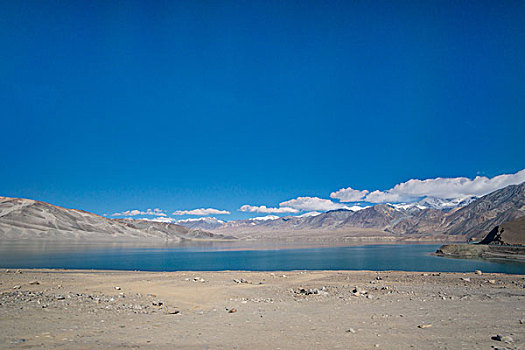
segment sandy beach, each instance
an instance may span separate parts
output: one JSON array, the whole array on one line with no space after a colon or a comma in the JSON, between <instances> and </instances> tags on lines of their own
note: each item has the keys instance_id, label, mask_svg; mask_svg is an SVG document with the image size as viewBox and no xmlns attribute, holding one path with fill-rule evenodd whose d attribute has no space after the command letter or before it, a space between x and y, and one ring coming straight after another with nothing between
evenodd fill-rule
<instances>
[{"instance_id":1,"label":"sandy beach","mask_svg":"<svg viewBox=\"0 0 525 350\"><path fill-rule=\"evenodd\" d=\"M382 349L489 349L493 348L522 349L525 343L525 276L500 274L343 271L228 272L146 272L47 270L3 270L0 275L0 348L14 349L37 348L81 349L103 348L186 349Z\"/></svg>"}]
</instances>

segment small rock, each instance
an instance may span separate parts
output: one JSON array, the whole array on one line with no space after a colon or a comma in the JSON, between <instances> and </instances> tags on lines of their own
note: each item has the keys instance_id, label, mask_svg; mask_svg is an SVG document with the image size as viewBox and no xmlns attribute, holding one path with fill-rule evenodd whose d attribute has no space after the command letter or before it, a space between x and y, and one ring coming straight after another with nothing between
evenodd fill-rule
<instances>
[{"instance_id":1,"label":"small rock","mask_svg":"<svg viewBox=\"0 0 525 350\"><path fill-rule=\"evenodd\" d=\"M21 339L17 339L11 340L12 345L13 344L24 343L26 340L22 338Z\"/></svg>"},{"instance_id":2,"label":"small rock","mask_svg":"<svg viewBox=\"0 0 525 350\"><path fill-rule=\"evenodd\" d=\"M519 322L521 324L525 324L525 319L520 319Z\"/></svg>"},{"instance_id":3,"label":"small rock","mask_svg":"<svg viewBox=\"0 0 525 350\"><path fill-rule=\"evenodd\" d=\"M13 286L13 289L19 289L22 287L20 285L17 285Z\"/></svg>"},{"instance_id":4,"label":"small rock","mask_svg":"<svg viewBox=\"0 0 525 350\"><path fill-rule=\"evenodd\" d=\"M496 280L488 280L488 283L493 284L497 283L496 282Z\"/></svg>"},{"instance_id":5,"label":"small rock","mask_svg":"<svg viewBox=\"0 0 525 350\"><path fill-rule=\"evenodd\" d=\"M181 312L178 310L170 310L172 311L167 311L167 313L173 315L178 314Z\"/></svg>"},{"instance_id":6,"label":"small rock","mask_svg":"<svg viewBox=\"0 0 525 350\"><path fill-rule=\"evenodd\" d=\"M115 286L114 289L117 290L121 290L121 287L117 286Z\"/></svg>"},{"instance_id":7,"label":"small rock","mask_svg":"<svg viewBox=\"0 0 525 350\"><path fill-rule=\"evenodd\" d=\"M241 281L237 279L233 279L234 282L240 284L241 282Z\"/></svg>"},{"instance_id":8,"label":"small rock","mask_svg":"<svg viewBox=\"0 0 525 350\"><path fill-rule=\"evenodd\" d=\"M482 275L483 274L481 270L475 270L475 274L480 275Z\"/></svg>"},{"instance_id":9,"label":"small rock","mask_svg":"<svg viewBox=\"0 0 525 350\"><path fill-rule=\"evenodd\" d=\"M461 280L466 282L470 282L471 281L470 278L466 278L462 277Z\"/></svg>"},{"instance_id":10,"label":"small rock","mask_svg":"<svg viewBox=\"0 0 525 350\"><path fill-rule=\"evenodd\" d=\"M350 328L346 330L347 333L351 333L355 334L357 332L352 328Z\"/></svg>"},{"instance_id":11,"label":"small rock","mask_svg":"<svg viewBox=\"0 0 525 350\"><path fill-rule=\"evenodd\" d=\"M511 343L513 342L513 338L509 336L505 336L500 334L497 335L492 337L491 339L494 340L501 341L507 343Z\"/></svg>"},{"instance_id":12,"label":"small rock","mask_svg":"<svg viewBox=\"0 0 525 350\"><path fill-rule=\"evenodd\" d=\"M228 310L228 313L236 313L237 311L237 309L235 308L231 308L233 309Z\"/></svg>"},{"instance_id":13,"label":"small rock","mask_svg":"<svg viewBox=\"0 0 525 350\"><path fill-rule=\"evenodd\" d=\"M423 329L432 327L432 324L421 324L423 325L418 325L418 329L419 328Z\"/></svg>"},{"instance_id":14,"label":"small rock","mask_svg":"<svg viewBox=\"0 0 525 350\"><path fill-rule=\"evenodd\" d=\"M39 285L40 283L41 282L35 280L28 283L31 285Z\"/></svg>"}]
</instances>

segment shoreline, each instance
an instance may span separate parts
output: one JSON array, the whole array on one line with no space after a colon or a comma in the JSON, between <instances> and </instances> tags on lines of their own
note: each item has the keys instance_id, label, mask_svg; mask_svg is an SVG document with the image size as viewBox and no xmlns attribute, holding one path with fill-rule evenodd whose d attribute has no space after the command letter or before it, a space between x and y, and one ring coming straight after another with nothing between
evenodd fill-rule
<instances>
[{"instance_id":1,"label":"shoreline","mask_svg":"<svg viewBox=\"0 0 525 350\"><path fill-rule=\"evenodd\" d=\"M22 269L0 272L0 348L34 347L71 349L110 348L124 349L213 348L265 349L272 338L272 348L290 349L319 348L402 349L412 347L420 349L455 348L488 348L495 346L519 347L525 340L521 321L525 322L522 307L525 297L525 276L499 273L461 273L382 271L194 271L158 272L103 270ZM490 338L499 334L511 337L514 341L508 345Z\"/></svg>"},{"instance_id":2,"label":"shoreline","mask_svg":"<svg viewBox=\"0 0 525 350\"><path fill-rule=\"evenodd\" d=\"M525 246L519 245L502 245L480 244L443 244L433 255L444 257L463 259L482 259L488 261L501 261L508 262L525 263Z\"/></svg>"},{"instance_id":3,"label":"shoreline","mask_svg":"<svg viewBox=\"0 0 525 350\"><path fill-rule=\"evenodd\" d=\"M69 247L94 246L130 246L148 248L173 248L177 247L186 248L212 248L234 246L237 248L245 250L270 250L293 249L325 248L346 247L378 245L435 245L458 244L458 242L453 240L414 240L402 239L404 240L355 238L346 240L312 240L308 241L300 240L284 240L236 239L213 240L199 239L185 239L180 241L172 240L89 240L64 240L40 239L36 240L28 239L4 239L0 241L0 246L5 245L17 245L38 246L49 245Z\"/></svg>"}]
</instances>

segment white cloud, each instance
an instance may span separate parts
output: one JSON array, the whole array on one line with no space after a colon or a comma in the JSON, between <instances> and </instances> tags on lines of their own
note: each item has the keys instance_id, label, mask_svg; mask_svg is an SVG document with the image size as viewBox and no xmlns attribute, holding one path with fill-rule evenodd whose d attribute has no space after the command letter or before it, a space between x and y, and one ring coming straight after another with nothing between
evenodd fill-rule
<instances>
[{"instance_id":1,"label":"white cloud","mask_svg":"<svg viewBox=\"0 0 525 350\"><path fill-rule=\"evenodd\" d=\"M244 205L238 210L245 212L270 213L272 214L287 213L298 213L299 211L300 210L296 209L284 206L285 207L276 208L261 206Z\"/></svg>"},{"instance_id":2,"label":"white cloud","mask_svg":"<svg viewBox=\"0 0 525 350\"><path fill-rule=\"evenodd\" d=\"M155 222L168 223L173 223L175 220L173 218L165 217L155 217L157 218L149 219L145 218L141 220L146 220Z\"/></svg>"},{"instance_id":3,"label":"white cloud","mask_svg":"<svg viewBox=\"0 0 525 350\"><path fill-rule=\"evenodd\" d=\"M266 215L268 216L257 217L251 218L247 220L257 221L261 221L276 220L280 218L279 216L271 215Z\"/></svg>"},{"instance_id":4,"label":"white cloud","mask_svg":"<svg viewBox=\"0 0 525 350\"><path fill-rule=\"evenodd\" d=\"M352 187L348 187L339 190L330 194L330 197L336 199L340 200L342 202L356 202L364 200L362 199L370 192L367 190L357 190L350 188Z\"/></svg>"},{"instance_id":5,"label":"white cloud","mask_svg":"<svg viewBox=\"0 0 525 350\"><path fill-rule=\"evenodd\" d=\"M230 212L225 210L220 210L212 208L198 208L200 209L186 210L178 210L172 213L172 215L196 215L200 216L211 215L215 215L230 214Z\"/></svg>"},{"instance_id":6,"label":"white cloud","mask_svg":"<svg viewBox=\"0 0 525 350\"><path fill-rule=\"evenodd\" d=\"M513 174L506 174L500 175L490 178L483 176L478 176L473 179L464 177L448 178L438 178L422 180L416 179L412 179L396 185L392 188L384 191L377 190L369 193L361 200L372 203L385 203L389 202L393 203L417 201L423 197L434 197L442 199L454 199L459 200L474 196L482 196L510 185L520 184L525 181L525 169ZM331 198L338 198L342 201L347 201L344 194L347 189L342 189L331 194ZM351 197L353 192L350 191Z\"/></svg>"},{"instance_id":7,"label":"white cloud","mask_svg":"<svg viewBox=\"0 0 525 350\"><path fill-rule=\"evenodd\" d=\"M131 210L127 210L119 213L113 213L112 216L129 216L146 215L161 216L165 217L167 215L161 209L157 208L153 209L147 209L146 211L142 211L135 209Z\"/></svg>"},{"instance_id":8,"label":"white cloud","mask_svg":"<svg viewBox=\"0 0 525 350\"><path fill-rule=\"evenodd\" d=\"M304 211L324 211L340 209L351 209L345 205L340 203L336 203L332 201L327 199L323 199L316 197L298 197L298 198L289 200L279 204L283 207L288 207L299 210Z\"/></svg>"}]
</instances>

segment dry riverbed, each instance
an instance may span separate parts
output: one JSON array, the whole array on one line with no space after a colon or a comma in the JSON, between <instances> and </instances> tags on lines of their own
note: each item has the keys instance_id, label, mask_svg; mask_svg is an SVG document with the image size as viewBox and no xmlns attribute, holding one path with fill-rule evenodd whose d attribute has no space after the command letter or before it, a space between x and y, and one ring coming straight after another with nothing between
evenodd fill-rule
<instances>
[{"instance_id":1,"label":"dry riverbed","mask_svg":"<svg viewBox=\"0 0 525 350\"><path fill-rule=\"evenodd\" d=\"M140 272L41 270L0 271L0 348L25 349L31 347L73 349L111 348L268 349L408 349L523 349L525 345L525 276L500 274L338 271L250 272Z\"/></svg>"}]
</instances>

